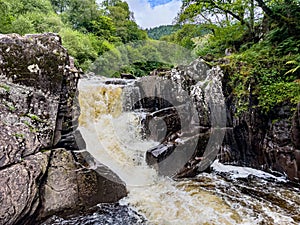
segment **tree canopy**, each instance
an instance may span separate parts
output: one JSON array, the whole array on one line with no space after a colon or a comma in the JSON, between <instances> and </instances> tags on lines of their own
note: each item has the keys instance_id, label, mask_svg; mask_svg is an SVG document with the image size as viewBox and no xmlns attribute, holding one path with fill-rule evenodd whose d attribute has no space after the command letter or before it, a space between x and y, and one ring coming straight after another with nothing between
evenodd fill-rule
<instances>
[{"instance_id":1,"label":"tree canopy","mask_svg":"<svg viewBox=\"0 0 300 225\"><path fill-rule=\"evenodd\" d=\"M77 66L81 67L85 71L95 59L104 52L110 50L115 46L133 41L148 39L146 32L139 28L134 20L133 13L129 11L129 6L125 1L117 0L104 1L102 5L98 5L95 0L0 0L0 33L17 33L22 35L28 33L33 33L52 32L59 33L62 37L63 45L67 47L71 53L75 58Z\"/></svg>"},{"instance_id":2,"label":"tree canopy","mask_svg":"<svg viewBox=\"0 0 300 225\"><path fill-rule=\"evenodd\" d=\"M273 106L288 101L294 103L300 102L300 87L299 83L300 75L300 3L298 0L183 0L183 4L177 18L178 24L195 24L211 32L204 32L197 37L192 39L194 50L199 56L211 63L219 62L217 59L225 57L231 63L222 65L230 80L234 94L240 99L238 109L241 111L253 106L255 101L266 112L271 110ZM173 38L172 41L182 44L182 38L177 39ZM187 37L191 32L184 36Z\"/></svg>"},{"instance_id":3,"label":"tree canopy","mask_svg":"<svg viewBox=\"0 0 300 225\"><path fill-rule=\"evenodd\" d=\"M300 4L299 0L182 0L183 4L177 18L177 24L173 26L162 26L158 28L148 30L149 35L154 38L174 43L189 49L210 64L228 62L221 65L229 79L233 92L239 99L239 110L247 109L247 107L252 107L254 102L265 111L270 111L274 105L287 101L295 103L300 101ZM75 64L85 70L91 67L92 62L104 63L100 56L104 53L111 50L111 56L123 61L132 63L134 65L125 65L121 68L122 72L128 72L138 76L148 74L150 70L159 67L172 66L150 61L143 61L143 52L159 61L161 54L148 44L138 50L128 43L148 40L147 32L138 27L126 1L118 0L104 0L100 6L95 0L0 0L0 33L17 33L21 34L30 33L55 32L60 34L64 45L75 58ZM126 56L122 55L122 48L114 48L126 44Z\"/></svg>"}]
</instances>

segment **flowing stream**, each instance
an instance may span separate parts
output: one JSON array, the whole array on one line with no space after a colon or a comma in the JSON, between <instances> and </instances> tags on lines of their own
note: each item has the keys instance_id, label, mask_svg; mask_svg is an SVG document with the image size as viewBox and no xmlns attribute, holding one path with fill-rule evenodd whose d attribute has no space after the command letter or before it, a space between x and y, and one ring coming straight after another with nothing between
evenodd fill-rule
<instances>
[{"instance_id":1,"label":"flowing stream","mask_svg":"<svg viewBox=\"0 0 300 225\"><path fill-rule=\"evenodd\" d=\"M159 177L155 170L147 166L145 162L145 152L159 143L141 139L141 121L144 116L142 112L126 110L126 102L130 101L130 94L136 91L130 81L99 79L81 80L79 87L79 101L81 109L81 115L79 119L80 129L87 145L87 149L97 160L110 168L126 183L129 192L128 197L121 200L117 206L107 206L99 205L100 208L107 207L110 212L115 211L115 214L95 213L91 216L78 217L68 220L57 220L52 224L143 224L171 225L225 224L300 224L300 194L298 186L289 182L283 177L278 177L255 169L230 166L226 166L216 161L212 165L213 173L203 173L192 179L186 179L175 181L167 177ZM119 210L124 212L125 208L127 213L122 218ZM135 217L133 221L125 217Z\"/></svg>"}]
</instances>

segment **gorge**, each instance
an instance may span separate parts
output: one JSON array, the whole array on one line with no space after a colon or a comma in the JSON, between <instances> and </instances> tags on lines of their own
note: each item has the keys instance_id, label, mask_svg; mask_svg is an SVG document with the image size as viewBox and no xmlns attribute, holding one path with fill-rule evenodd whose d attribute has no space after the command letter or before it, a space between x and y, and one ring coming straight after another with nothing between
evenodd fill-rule
<instances>
[{"instance_id":1,"label":"gorge","mask_svg":"<svg viewBox=\"0 0 300 225\"><path fill-rule=\"evenodd\" d=\"M80 72L74 66L71 58L61 44L59 36L52 34L26 36L10 35L0 35L1 86L0 179L1 212L0 224L31 224L35 222L46 224L83 224L88 222L92 224L183 224L298 224L300 199L298 183L300 163L299 137L300 121L300 103L294 110L287 104L275 110L270 117L261 114L254 108L236 115L236 101L227 85L227 74L218 67L211 67L199 59L184 68L175 68L161 75L144 77L136 80L110 79L103 77L82 78L76 90ZM97 206L93 210L81 213L93 206ZM118 204L99 204L110 202L118 202ZM273 174L255 170L262 169ZM210 146L207 153L206 145Z\"/></svg>"}]
</instances>

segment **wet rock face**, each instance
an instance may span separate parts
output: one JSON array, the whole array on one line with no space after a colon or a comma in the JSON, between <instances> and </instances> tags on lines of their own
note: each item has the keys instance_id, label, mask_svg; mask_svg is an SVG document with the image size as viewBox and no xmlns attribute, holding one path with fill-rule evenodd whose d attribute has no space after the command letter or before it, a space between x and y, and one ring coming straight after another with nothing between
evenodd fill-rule
<instances>
[{"instance_id":1,"label":"wet rock face","mask_svg":"<svg viewBox=\"0 0 300 225\"><path fill-rule=\"evenodd\" d=\"M217 121L211 113L214 106L218 104L219 95L224 94L224 104L226 108L219 117L225 124L217 124L224 129L225 134L222 146L211 146L212 151L219 151L218 158L221 162L252 167L267 170L278 171L285 174L294 181L299 181L300 177L300 102L295 111L291 111L292 107L286 104L273 110L269 115L262 115L258 109L253 107L242 113L237 114L237 100L233 95L226 77L220 76L217 68L210 68L204 63L196 59L190 66L183 68L177 68L165 73L163 77L157 77L159 85L153 85L150 78L141 78L140 83L140 89L150 96L163 96L170 101L164 101L159 98L155 99L145 99L136 105L150 111L144 118L145 135L161 143L147 152L146 157L148 164L156 168L162 175L174 176L178 178L194 176L201 171L201 161L204 161L203 155L208 142L212 134L212 121ZM198 115L197 122L200 126L196 129L190 128L183 130L182 124L192 123L196 120L190 115L181 116L189 110L182 111L178 109L190 107L186 104L191 96ZM209 89L206 88L210 81L219 76L223 86ZM166 78L179 85L182 89L174 87L164 88L163 82ZM254 100L249 97L249 105L255 105ZM187 96L181 100L178 96ZM181 91L189 94L183 95ZM151 131L155 131L154 136Z\"/></svg>"},{"instance_id":2,"label":"wet rock face","mask_svg":"<svg viewBox=\"0 0 300 225\"><path fill-rule=\"evenodd\" d=\"M173 176L178 178L183 177L190 177L194 176L201 171L207 169L209 162L213 160L217 154L215 146L209 146L211 155L207 154L203 157L211 135L215 137L214 127L225 129L226 121L225 113L221 112L226 109L222 93L222 86L221 79L223 75L221 70L217 67L211 68L199 59L194 61L188 66L180 68L176 68L171 71L164 73L164 76L143 78L137 83L141 91L141 106L143 110L148 111L143 122L146 136L151 139L160 142L161 144L147 151L146 158L147 163L157 169L161 175ZM156 96L156 98L143 98L143 96Z\"/></svg>"},{"instance_id":3,"label":"wet rock face","mask_svg":"<svg viewBox=\"0 0 300 225\"><path fill-rule=\"evenodd\" d=\"M236 113L236 103L237 99L233 98L231 94L227 92L226 96L227 106L227 125L229 128L226 133L223 145L218 156L221 162L232 163L238 165L243 165L266 170L278 171L287 175L292 180L299 181L300 177L300 159L299 154L300 150L299 107L299 103L296 110L292 110L292 106L285 104L272 110L268 115L263 115L256 109L249 109L238 116Z\"/></svg>"},{"instance_id":4,"label":"wet rock face","mask_svg":"<svg viewBox=\"0 0 300 225\"><path fill-rule=\"evenodd\" d=\"M299 181L300 177L300 160L299 155L300 149L298 144L300 140L299 137L299 107L299 103L297 109L293 114L289 106L284 106L277 110L276 110L273 118L269 120L269 124L268 129L266 135L264 139L264 155L266 159L266 165L272 169L288 174L287 175L290 179Z\"/></svg>"},{"instance_id":5,"label":"wet rock face","mask_svg":"<svg viewBox=\"0 0 300 225\"><path fill-rule=\"evenodd\" d=\"M85 143L77 129L79 109L76 99L77 83L80 73L74 66L71 58L63 47L59 36L50 33L41 35L29 35L22 37L18 35L0 35L0 169L0 224L34 224L36 219L42 219L53 214L72 213L79 209L83 209L101 202L107 202L116 201L126 195L126 188L122 182L112 182L101 176L94 170L86 168L70 150L85 149Z\"/></svg>"}]
</instances>

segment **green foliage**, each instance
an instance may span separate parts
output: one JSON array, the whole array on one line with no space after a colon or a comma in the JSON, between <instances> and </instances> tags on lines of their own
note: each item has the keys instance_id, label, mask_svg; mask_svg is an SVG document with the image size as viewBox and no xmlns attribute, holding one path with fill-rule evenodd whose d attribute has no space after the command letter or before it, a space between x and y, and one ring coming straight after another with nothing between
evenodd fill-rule
<instances>
[{"instance_id":1,"label":"green foliage","mask_svg":"<svg viewBox=\"0 0 300 225\"><path fill-rule=\"evenodd\" d=\"M83 32L87 32L87 27L91 21L95 20L98 16L99 14L98 7L95 0L69 0L66 5L66 9L62 14L63 21L70 24L73 28Z\"/></svg>"},{"instance_id":2,"label":"green foliage","mask_svg":"<svg viewBox=\"0 0 300 225\"><path fill-rule=\"evenodd\" d=\"M34 27L32 23L32 21L25 16L22 15L17 18L17 19L12 22L10 31L13 33L18 33L22 35L26 34L27 33L34 33L35 31Z\"/></svg>"},{"instance_id":3,"label":"green foliage","mask_svg":"<svg viewBox=\"0 0 300 225\"><path fill-rule=\"evenodd\" d=\"M206 29L201 26L199 26L192 24L184 24L181 29L177 30L176 32L167 36L163 36L160 40L171 42L178 44L186 48L191 49L193 48L195 44L194 42L194 38L202 36L208 32Z\"/></svg>"},{"instance_id":4,"label":"green foliage","mask_svg":"<svg viewBox=\"0 0 300 225\"><path fill-rule=\"evenodd\" d=\"M51 32L58 33L62 36L63 44L70 52L75 59L76 65L86 71L93 61L100 55L123 43L147 39L147 35L146 31L141 30L134 21L132 12L131 14L128 4L124 1L116 0L105 1L102 8L97 5L96 0L0 0L0 33L16 33L21 34Z\"/></svg>"},{"instance_id":5,"label":"green foliage","mask_svg":"<svg viewBox=\"0 0 300 225\"><path fill-rule=\"evenodd\" d=\"M57 33L65 26L62 21L60 17L56 14L52 12L51 12L47 14L39 13L28 13L25 15L28 20L32 22L31 23L33 27L34 30L33 33L42 33L46 31L48 32L52 32Z\"/></svg>"},{"instance_id":6,"label":"green foliage","mask_svg":"<svg viewBox=\"0 0 300 225\"><path fill-rule=\"evenodd\" d=\"M290 69L291 65L293 68L295 64L299 60L300 54L296 54L278 55L277 47L275 48L266 41L264 41L251 47L245 51L233 55L229 57L231 62L229 71L231 83L230 84L233 90L233 92L239 100L239 111L247 110L250 105L250 101L254 102L257 98L257 107L261 108L263 112L267 113L273 109L277 105L279 105L285 102L289 102L295 104L300 101L300 85L299 81L300 75L299 71L297 67ZM253 99L249 99L251 95Z\"/></svg>"},{"instance_id":7,"label":"green foliage","mask_svg":"<svg viewBox=\"0 0 300 225\"><path fill-rule=\"evenodd\" d=\"M146 30L149 37L150 38L157 40L159 40L161 37L173 34L174 33L180 29L182 27L179 25L161 25L161 26L153 28L147 29Z\"/></svg>"},{"instance_id":8,"label":"green foliage","mask_svg":"<svg viewBox=\"0 0 300 225\"><path fill-rule=\"evenodd\" d=\"M160 41L147 40L137 42L129 43L125 45L121 45L116 48L111 49L111 51L106 52L96 60L91 67L91 71L99 75L113 77L119 77L121 73L129 73L136 76L141 76L148 75L152 70L156 69L163 70L179 64L190 63L193 59L190 51L184 48L177 45ZM183 63L183 59L187 61Z\"/></svg>"},{"instance_id":9,"label":"green foliage","mask_svg":"<svg viewBox=\"0 0 300 225\"><path fill-rule=\"evenodd\" d=\"M0 88L4 89L6 92L10 92L10 87L5 84L0 84Z\"/></svg>"},{"instance_id":10,"label":"green foliage","mask_svg":"<svg viewBox=\"0 0 300 225\"><path fill-rule=\"evenodd\" d=\"M202 1L184 0L182 8L178 18L178 22L186 22L199 23L213 32L193 39L195 43L195 51L198 55L206 60L213 61L223 57L221 61L225 62L222 66L229 79L229 84L232 90L232 94L236 96L238 106L237 113L247 110L251 107L255 107L266 113L270 112L275 106L280 105L286 102L293 104L300 102L300 22L300 8L299 1L295 0L288 0L270 1L258 0L222 1L218 0L206 1ZM225 56L225 50L230 50L230 56Z\"/></svg>"},{"instance_id":11,"label":"green foliage","mask_svg":"<svg viewBox=\"0 0 300 225\"><path fill-rule=\"evenodd\" d=\"M79 66L84 70L88 69L91 63L97 58L98 54L98 52L101 52L101 48L102 46L100 41L93 34L89 34L87 35L69 28L64 28L66 29L62 29L59 33L62 38L63 42L63 44L68 50L70 55L71 55L75 58L75 62L76 66Z\"/></svg>"},{"instance_id":12,"label":"green foliage","mask_svg":"<svg viewBox=\"0 0 300 225\"><path fill-rule=\"evenodd\" d=\"M10 11L11 6L10 5L9 3L4 0L0 0L0 19L1 17L0 24L0 33L7 33L11 32L11 27L12 23L14 20L15 19L13 15Z\"/></svg>"},{"instance_id":13,"label":"green foliage","mask_svg":"<svg viewBox=\"0 0 300 225\"><path fill-rule=\"evenodd\" d=\"M148 75L154 70L169 70L174 66L172 65L161 62L155 61L137 61L130 65L128 65L121 67L120 72L121 73L128 73L133 75L137 77L140 77ZM119 73L116 73L116 75L119 75Z\"/></svg>"},{"instance_id":14,"label":"green foliage","mask_svg":"<svg viewBox=\"0 0 300 225\"><path fill-rule=\"evenodd\" d=\"M121 39L122 43L127 43L140 40L144 40L148 37L146 31L141 30L138 26L134 21L133 15L130 11L127 2L125 2L118 0L114 0L116 1L108 1L104 2L104 6L105 4L107 8L106 11L106 15L110 18L111 18L113 22L115 25L115 35Z\"/></svg>"},{"instance_id":15,"label":"green foliage","mask_svg":"<svg viewBox=\"0 0 300 225\"><path fill-rule=\"evenodd\" d=\"M271 110L272 110L275 105L279 105L287 101L292 102L290 103L297 104L300 100L300 83L294 82L278 82L280 83L276 83L268 85L262 86L260 91L260 95L258 96L259 104L262 108L263 110L267 112Z\"/></svg>"},{"instance_id":16,"label":"green foliage","mask_svg":"<svg viewBox=\"0 0 300 225\"><path fill-rule=\"evenodd\" d=\"M70 0L50 0L51 3L53 8L56 13L64 13L62 12L66 11L67 8L70 2Z\"/></svg>"},{"instance_id":17,"label":"green foliage","mask_svg":"<svg viewBox=\"0 0 300 225\"><path fill-rule=\"evenodd\" d=\"M44 122L40 117L34 114L29 113L25 115L28 117L32 120L38 122Z\"/></svg>"},{"instance_id":18,"label":"green foliage","mask_svg":"<svg viewBox=\"0 0 300 225\"><path fill-rule=\"evenodd\" d=\"M10 6L9 9L11 13L15 16L20 15L24 15L22 14L37 12L46 14L51 11L52 11L52 6L49 0L2 0L2 2L6 3Z\"/></svg>"},{"instance_id":19,"label":"green foliage","mask_svg":"<svg viewBox=\"0 0 300 225\"><path fill-rule=\"evenodd\" d=\"M112 42L116 42L121 41L121 39L116 37L115 36L116 32L116 28L111 18L107 17L108 16L99 15L98 17L91 21L90 22L87 27L87 30L92 33L101 38L101 39L105 39Z\"/></svg>"},{"instance_id":20,"label":"green foliage","mask_svg":"<svg viewBox=\"0 0 300 225\"><path fill-rule=\"evenodd\" d=\"M16 138L23 139L25 138L25 135L21 133L15 133L14 135Z\"/></svg>"},{"instance_id":21,"label":"green foliage","mask_svg":"<svg viewBox=\"0 0 300 225\"><path fill-rule=\"evenodd\" d=\"M289 61L285 64L287 65L291 65L289 64L295 65L295 67L286 72L285 75L292 74L293 74L299 71L300 67L300 62L295 61L297 60L292 60L290 61Z\"/></svg>"}]
</instances>

